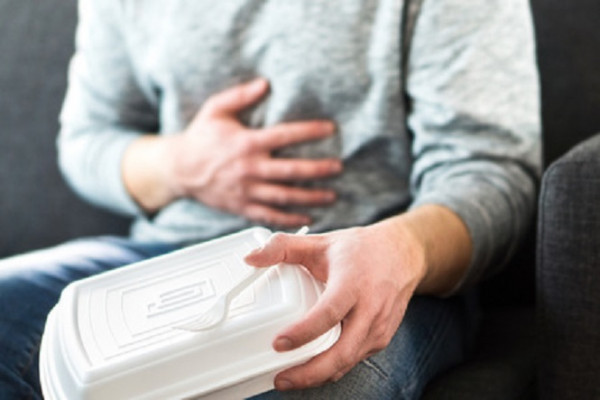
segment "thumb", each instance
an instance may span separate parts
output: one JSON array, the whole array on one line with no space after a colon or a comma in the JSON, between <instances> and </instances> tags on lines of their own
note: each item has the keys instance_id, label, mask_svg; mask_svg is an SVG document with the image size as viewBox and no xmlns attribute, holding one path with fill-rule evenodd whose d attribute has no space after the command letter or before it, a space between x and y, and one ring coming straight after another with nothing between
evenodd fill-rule
<instances>
[{"instance_id":1,"label":"thumb","mask_svg":"<svg viewBox=\"0 0 600 400\"><path fill-rule=\"evenodd\" d=\"M210 115L234 115L255 104L266 95L269 89L269 84L267 80L263 78L258 78L251 81L241 84L235 86L213 95L206 102L203 108L204 112Z\"/></svg>"},{"instance_id":2,"label":"thumb","mask_svg":"<svg viewBox=\"0 0 600 400\"><path fill-rule=\"evenodd\" d=\"M322 239L317 235L313 235L301 236L292 234L280 233L275 233L265 244L265 245L250 252L244 259L247 264L257 267L266 267L280 263L300 264L309 269L319 264L322 244Z\"/></svg>"}]
</instances>

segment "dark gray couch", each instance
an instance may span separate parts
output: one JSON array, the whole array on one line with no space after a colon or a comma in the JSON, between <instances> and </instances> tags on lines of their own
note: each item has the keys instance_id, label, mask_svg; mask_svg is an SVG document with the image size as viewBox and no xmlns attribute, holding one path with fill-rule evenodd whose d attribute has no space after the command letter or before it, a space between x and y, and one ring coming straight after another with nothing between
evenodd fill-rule
<instances>
[{"instance_id":1,"label":"dark gray couch","mask_svg":"<svg viewBox=\"0 0 600 400\"><path fill-rule=\"evenodd\" d=\"M564 1L558 0L536 0L545 17L538 22L540 41L540 59L544 88L545 155L549 166L545 174L540 195L540 209L538 222L537 305L538 314L539 390L541 399L600 399L600 258L600 134L593 134L600 131L600 29L600 2L593 0ZM564 151L578 143L566 156Z\"/></svg>"},{"instance_id":2,"label":"dark gray couch","mask_svg":"<svg viewBox=\"0 0 600 400\"><path fill-rule=\"evenodd\" d=\"M598 144L598 139L551 167L542 192L539 242L540 261L538 273L541 342L536 340L534 308L534 234L507 271L484 285L482 296L485 307L482 329L476 349L468 361L435 379L424 394L425 399L522 399L535 397L536 349L540 349L539 387L546 398L599 398L599 392L587 384L600 369L594 352L600 343L592 327L600 326L593 312L600 297L593 284L600 278L589 273L600 256L591 235L600 228L600 218L589 219L590 212L599 203ZM59 243L70 238L101 234L126 234L128 221L92 208L75 197L64 183L57 170L54 143L58 127L57 118L65 89L67 64L73 49L73 37L76 18L76 0L54 0L34 1L0 0L0 257ZM596 72L600 56L600 32L596 27L600 14L600 3L596 0L532 0L540 44L539 55L543 87L545 138L545 159L548 164L576 143L600 128L600 75Z\"/></svg>"},{"instance_id":3,"label":"dark gray couch","mask_svg":"<svg viewBox=\"0 0 600 400\"><path fill-rule=\"evenodd\" d=\"M551 166L547 171L540 197L538 284L538 301L540 352L540 390L544 399L600 399L600 385L598 381L600 374L600 134L583 143Z\"/></svg>"}]
</instances>

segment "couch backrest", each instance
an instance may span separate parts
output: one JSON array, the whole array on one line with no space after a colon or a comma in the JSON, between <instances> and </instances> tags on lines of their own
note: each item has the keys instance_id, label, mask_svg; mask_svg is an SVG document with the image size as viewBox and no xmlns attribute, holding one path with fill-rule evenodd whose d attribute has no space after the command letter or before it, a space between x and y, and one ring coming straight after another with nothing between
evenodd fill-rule
<instances>
[{"instance_id":1,"label":"couch backrest","mask_svg":"<svg viewBox=\"0 0 600 400\"><path fill-rule=\"evenodd\" d=\"M600 0L531 0L537 32L538 60L541 75L543 108L542 113L544 128L544 155L546 166L580 141L600 131Z\"/></svg>"},{"instance_id":2,"label":"couch backrest","mask_svg":"<svg viewBox=\"0 0 600 400\"><path fill-rule=\"evenodd\" d=\"M0 0L0 257L61 242L68 238L107 233L126 233L127 221L92 208L77 198L66 186L57 169L55 143L58 126L57 118L65 91L67 65L73 49L76 20L76 0L52 0L34 1Z\"/></svg>"}]
</instances>

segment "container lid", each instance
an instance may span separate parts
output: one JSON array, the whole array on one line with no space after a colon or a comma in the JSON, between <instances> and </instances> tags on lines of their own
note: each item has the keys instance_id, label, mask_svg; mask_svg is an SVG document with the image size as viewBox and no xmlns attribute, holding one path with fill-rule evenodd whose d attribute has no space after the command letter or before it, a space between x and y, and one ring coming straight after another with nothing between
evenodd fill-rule
<instances>
[{"instance_id":1,"label":"container lid","mask_svg":"<svg viewBox=\"0 0 600 400\"><path fill-rule=\"evenodd\" d=\"M316 303L324 288L301 266L282 264L272 268L232 301L226 320L209 331L189 332L173 328L196 318L211 305L214 299L253 270L243 262L243 256L267 240L272 232L263 228L254 228L72 283L64 290L59 302L49 316L43 338L40 359L40 372L44 395L49 399L146 399L197 398L229 388L227 396L245 397L273 388L272 377L276 372L300 363L329 348L339 338L340 326L336 327L311 343L293 351L278 353L272 349L272 340L279 330L302 317ZM271 378L258 385L247 385L250 380L267 376Z\"/></svg>"}]
</instances>

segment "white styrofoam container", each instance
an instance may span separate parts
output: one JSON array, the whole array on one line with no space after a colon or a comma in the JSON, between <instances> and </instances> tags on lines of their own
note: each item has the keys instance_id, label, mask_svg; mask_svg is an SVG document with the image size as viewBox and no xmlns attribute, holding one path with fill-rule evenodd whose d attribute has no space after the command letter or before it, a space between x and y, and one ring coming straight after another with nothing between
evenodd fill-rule
<instances>
[{"instance_id":1,"label":"white styrofoam container","mask_svg":"<svg viewBox=\"0 0 600 400\"><path fill-rule=\"evenodd\" d=\"M180 399L184 398L225 399L244 398L273 388L273 378L277 372L305 361L330 347L339 338L340 326L336 327L312 342L294 351L278 353L272 349L272 341L279 330L300 318L314 305L322 293L323 287L303 267L283 264L272 268L233 301L227 319L211 330L200 332L188 332L172 328L194 319L208 307L214 299L252 270L243 261L243 256L266 241L272 232L263 228L254 228L72 283L63 291L60 301L48 317L40 351L40 373L43 392L46 399L103 399Z\"/></svg>"}]
</instances>

